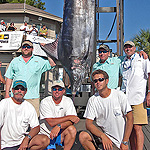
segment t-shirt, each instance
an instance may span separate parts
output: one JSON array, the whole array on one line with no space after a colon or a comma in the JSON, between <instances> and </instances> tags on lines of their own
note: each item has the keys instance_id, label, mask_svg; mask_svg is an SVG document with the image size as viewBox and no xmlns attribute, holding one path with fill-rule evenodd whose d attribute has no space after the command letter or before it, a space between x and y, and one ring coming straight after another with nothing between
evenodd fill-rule
<instances>
[{"instance_id":1,"label":"t-shirt","mask_svg":"<svg viewBox=\"0 0 150 150\"><path fill-rule=\"evenodd\" d=\"M1 137L1 148L10 147L20 145L25 136L24 134L25 134L30 124L31 129L32 128L37 127L39 124L37 114L33 106L29 102L25 101L24 100L21 104L17 104L11 99L13 98L7 98L0 101L0 119Z\"/></svg>"},{"instance_id":2,"label":"t-shirt","mask_svg":"<svg viewBox=\"0 0 150 150\"><path fill-rule=\"evenodd\" d=\"M120 145L124 135L125 124L125 120L123 116L124 115L125 115L130 111L132 110L128 102L126 95L122 92L118 90L113 89L112 88L111 93L107 98L103 98L97 93L91 97L90 98L88 101L85 112L84 117L92 120L96 119L96 124L101 127L104 131L104 132L112 141L119 149L120 147Z\"/></svg>"},{"instance_id":3,"label":"t-shirt","mask_svg":"<svg viewBox=\"0 0 150 150\"><path fill-rule=\"evenodd\" d=\"M63 95L61 102L58 104L57 104L53 101L52 96L49 96L43 99L40 104L40 133L43 134L47 135L49 138L49 134L53 127L49 127L51 126L46 122L45 118L56 118L70 115L74 115L77 116L75 108L72 100L70 100L72 99Z\"/></svg>"}]
</instances>

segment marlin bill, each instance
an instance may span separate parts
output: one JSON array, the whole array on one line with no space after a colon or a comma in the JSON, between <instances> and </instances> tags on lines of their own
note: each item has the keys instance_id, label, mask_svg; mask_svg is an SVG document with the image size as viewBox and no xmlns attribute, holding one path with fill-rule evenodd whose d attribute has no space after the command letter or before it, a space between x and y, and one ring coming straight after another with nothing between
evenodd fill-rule
<instances>
[{"instance_id":1,"label":"marlin bill","mask_svg":"<svg viewBox=\"0 0 150 150\"><path fill-rule=\"evenodd\" d=\"M94 41L95 15L95 0L65 0L64 4L63 23L61 31L58 38L57 38L55 42L47 44L43 47L42 47L47 54L54 57L60 61L65 70L68 74L69 75L70 81L72 88L72 92L74 93L79 90L80 87L83 81L87 76L87 75L90 71L91 64L94 46Z\"/></svg>"}]
</instances>

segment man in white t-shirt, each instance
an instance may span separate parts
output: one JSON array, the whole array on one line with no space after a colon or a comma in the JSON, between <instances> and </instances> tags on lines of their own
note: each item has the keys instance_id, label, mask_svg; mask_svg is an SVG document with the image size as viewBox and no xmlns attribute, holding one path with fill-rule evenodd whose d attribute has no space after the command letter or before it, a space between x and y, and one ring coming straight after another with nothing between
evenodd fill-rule
<instances>
[{"instance_id":1,"label":"man in white t-shirt","mask_svg":"<svg viewBox=\"0 0 150 150\"><path fill-rule=\"evenodd\" d=\"M29 33L29 28L27 22L24 22L24 26L23 24L20 28L20 31L24 31L25 33Z\"/></svg>"},{"instance_id":2,"label":"man in white t-shirt","mask_svg":"<svg viewBox=\"0 0 150 150\"><path fill-rule=\"evenodd\" d=\"M27 91L27 87L26 82L25 82L21 80L16 80L13 84L12 91L13 93L13 97L6 98L1 101L0 102L0 131L1 129L0 138L1 136L0 142L1 142L0 146L0 150L23 150L29 148L31 149L29 150L38 149L44 149L49 144L49 140L47 136L43 135L37 135L40 129L39 123L38 119L37 114L33 106L28 102L23 99L23 98ZM30 129L29 134L27 131Z\"/></svg>"},{"instance_id":3,"label":"man in white t-shirt","mask_svg":"<svg viewBox=\"0 0 150 150\"><path fill-rule=\"evenodd\" d=\"M88 131L82 131L79 136L79 139L81 143L85 150L89 150L103 149L108 150L112 149L115 150L124 149L128 150L128 142L132 129L133 123L132 110L124 93L118 90L113 89L109 89L107 86L109 80L109 76L108 75L105 71L99 70L95 70L92 74L92 80L94 83L95 88L97 89L98 93L96 93L89 99L84 116L86 119L86 127ZM96 124L93 123L94 119L96 119ZM125 123L125 117L127 121Z\"/></svg>"},{"instance_id":4,"label":"man in white t-shirt","mask_svg":"<svg viewBox=\"0 0 150 150\"><path fill-rule=\"evenodd\" d=\"M75 122L75 124L79 122L80 119L77 116L75 108L73 102L70 98L63 95L65 92L65 87L63 82L59 80L55 80L57 81L53 81L52 88L52 96L49 96L45 98L41 101L40 108L40 133L47 135L50 139L50 143L46 149L44 150L55 149L56 149L56 145L60 145L60 146L64 145L64 150L70 150L72 146L74 143L76 135L76 129L73 125Z\"/></svg>"},{"instance_id":5,"label":"man in white t-shirt","mask_svg":"<svg viewBox=\"0 0 150 150\"><path fill-rule=\"evenodd\" d=\"M29 31L30 35L37 36L38 36L38 29L37 29L35 24L33 24Z\"/></svg>"}]
</instances>

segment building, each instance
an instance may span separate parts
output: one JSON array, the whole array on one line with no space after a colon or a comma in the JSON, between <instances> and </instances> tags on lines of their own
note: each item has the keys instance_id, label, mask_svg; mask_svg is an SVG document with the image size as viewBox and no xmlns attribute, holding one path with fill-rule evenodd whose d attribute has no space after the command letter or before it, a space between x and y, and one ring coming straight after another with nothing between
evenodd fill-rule
<instances>
[{"instance_id":1,"label":"building","mask_svg":"<svg viewBox=\"0 0 150 150\"><path fill-rule=\"evenodd\" d=\"M26 4L22 3L8 3L4 4L0 4L0 20L4 20L5 24L6 22L8 27L12 21L15 25L16 26L18 31L20 30L20 26L26 21L28 24L29 28L33 25L31 24L36 24L37 28L39 29L41 28L43 24L45 24L48 30L48 38L53 39L55 39L57 35L60 31L62 22L63 22L63 19L59 17L49 13L42 10ZM1 71L3 76L11 60L15 57L21 54L19 50L0 50L0 61L2 61L2 66ZM52 74L53 73L47 73L42 76L42 82L45 83L44 81L47 80L46 77L48 78L48 76L52 76ZM5 88L3 85L0 89L3 93ZM45 84L42 84L41 82L41 88L43 87L45 90ZM51 75L47 75L50 74L51 74Z\"/></svg>"}]
</instances>

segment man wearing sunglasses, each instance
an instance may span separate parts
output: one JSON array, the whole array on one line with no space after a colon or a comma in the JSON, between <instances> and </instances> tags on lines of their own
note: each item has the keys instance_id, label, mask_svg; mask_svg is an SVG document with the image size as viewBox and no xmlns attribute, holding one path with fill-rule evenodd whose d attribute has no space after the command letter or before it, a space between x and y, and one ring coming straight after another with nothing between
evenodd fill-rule
<instances>
[{"instance_id":1,"label":"man wearing sunglasses","mask_svg":"<svg viewBox=\"0 0 150 150\"><path fill-rule=\"evenodd\" d=\"M50 143L48 147L44 150L55 149L56 149L56 145L64 146L64 150L70 150L72 146L74 143L76 135L76 129L73 125L75 122L75 124L79 122L79 118L77 116L76 111L74 105L72 101L69 97L64 96L65 91L65 87L63 82L59 80L55 80L57 81L53 81L52 88L52 96L47 97L42 100L40 106L40 133L47 135L50 139Z\"/></svg>"},{"instance_id":2,"label":"man wearing sunglasses","mask_svg":"<svg viewBox=\"0 0 150 150\"><path fill-rule=\"evenodd\" d=\"M22 55L13 59L9 65L9 66L5 74L6 78L6 96L4 97L8 98L9 96L10 87L11 87L13 81L18 80L22 80L26 81L28 88L28 90L24 98L32 104L35 108L38 115L39 117L39 94L40 82L42 73L47 71L53 69L56 64L55 63L51 58L45 59L45 58L33 55L33 44L31 41L27 40L25 40L22 44L22 48L21 46L22 51Z\"/></svg>"},{"instance_id":3,"label":"man wearing sunglasses","mask_svg":"<svg viewBox=\"0 0 150 150\"><path fill-rule=\"evenodd\" d=\"M150 106L150 63L149 59L144 59L141 57L135 52L136 50L135 44L131 41L128 41L124 43L124 51L126 55L123 62L122 63L122 69L123 83L121 88L123 92L125 92L128 98L129 103L131 106L133 110L133 118L134 116L133 128L132 133L130 139L131 148L132 150L136 149L143 150L144 138L143 132L142 129L142 125L148 124L147 112L146 107L146 102L148 107ZM148 82L148 93L146 97L146 92L147 80Z\"/></svg>"},{"instance_id":4,"label":"man wearing sunglasses","mask_svg":"<svg viewBox=\"0 0 150 150\"><path fill-rule=\"evenodd\" d=\"M119 76L121 76L120 66L122 61L123 61L124 57L125 56L113 57L109 57L111 52L111 51L108 45L106 45L102 44L102 46L101 44L98 50L99 54L99 56L100 60L93 65L92 72L99 69L103 70L107 72L109 76L109 79L108 88L113 89L115 89L121 86L121 82L119 82ZM141 56L142 54L145 59L147 59L148 58L146 53L143 51L141 51L140 54Z\"/></svg>"},{"instance_id":5,"label":"man wearing sunglasses","mask_svg":"<svg viewBox=\"0 0 150 150\"><path fill-rule=\"evenodd\" d=\"M104 150L102 149L109 150L120 150L118 149L125 150L123 149L128 150L128 141L132 130L133 122L132 110L128 102L126 95L121 91L113 89L109 89L107 86L109 80L109 76L108 75L105 71L101 70L95 70L92 74L92 80L94 83L94 85L98 92L93 95L88 101L85 112L84 116L86 119L86 127L88 131L82 131L79 136L79 139L81 143L85 150L97 150L95 149ZM92 121L96 120L96 124ZM125 117L126 119L126 124L125 121Z\"/></svg>"},{"instance_id":6,"label":"man wearing sunglasses","mask_svg":"<svg viewBox=\"0 0 150 150\"><path fill-rule=\"evenodd\" d=\"M25 101L24 102L24 97L27 91L27 85L25 81L20 80L16 80L13 84L12 90L13 94L13 97L11 97L4 99L0 101L0 131L1 129L0 135L1 139L0 140L0 149L5 150L24 150L28 148L32 149L31 150L36 148L36 150L40 149L44 149L48 144L48 140L44 140L47 138L45 135L37 135L40 129L39 123L38 119L37 114L34 108L29 102ZM30 125L30 130L28 134L27 132L27 131ZM40 139L39 142L36 143L37 139Z\"/></svg>"}]
</instances>

